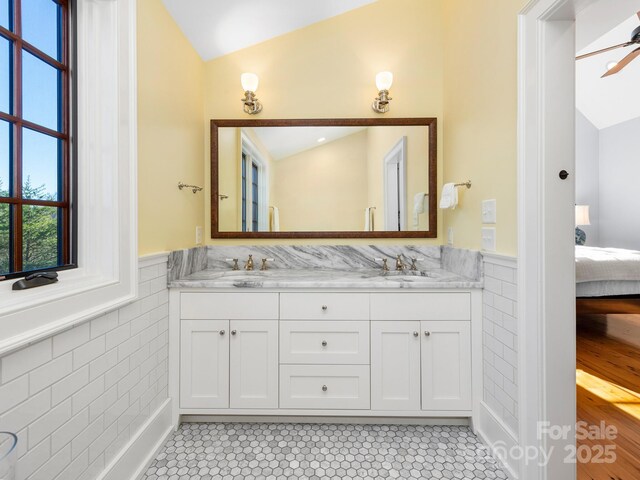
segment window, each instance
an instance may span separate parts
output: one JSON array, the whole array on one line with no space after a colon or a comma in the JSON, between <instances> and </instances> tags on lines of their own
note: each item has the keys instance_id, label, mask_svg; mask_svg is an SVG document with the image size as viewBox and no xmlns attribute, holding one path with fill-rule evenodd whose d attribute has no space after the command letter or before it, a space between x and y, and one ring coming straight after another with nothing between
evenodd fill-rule
<instances>
[{"instance_id":1,"label":"window","mask_svg":"<svg viewBox=\"0 0 640 480\"><path fill-rule=\"evenodd\" d=\"M242 201L241 208L242 232L254 231L252 232L265 231L268 229L268 195L267 188L268 182L267 178L268 174L266 162L263 159L258 150L250 140L243 135L242 139L241 172L241 195Z\"/></svg>"},{"instance_id":2,"label":"window","mask_svg":"<svg viewBox=\"0 0 640 480\"><path fill-rule=\"evenodd\" d=\"M71 181L73 175L70 148L71 134L69 19L69 0L0 0L0 278L18 276L26 272L71 266L75 263L74 249Z\"/></svg>"}]
</instances>

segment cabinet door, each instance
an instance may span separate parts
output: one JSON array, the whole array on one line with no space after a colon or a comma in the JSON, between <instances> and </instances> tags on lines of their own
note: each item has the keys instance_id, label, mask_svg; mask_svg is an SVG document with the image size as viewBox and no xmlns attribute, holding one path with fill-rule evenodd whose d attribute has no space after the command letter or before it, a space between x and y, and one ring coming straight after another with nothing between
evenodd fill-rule
<instances>
[{"instance_id":1,"label":"cabinet door","mask_svg":"<svg viewBox=\"0 0 640 480\"><path fill-rule=\"evenodd\" d=\"M229 322L225 320L181 320L180 404L181 408L228 408L229 402Z\"/></svg>"},{"instance_id":2,"label":"cabinet door","mask_svg":"<svg viewBox=\"0 0 640 480\"><path fill-rule=\"evenodd\" d=\"M417 411L420 409L420 322L394 321L377 321L371 323L371 410Z\"/></svg>"},{"instance_id":3,"label":"cabinet door","mask_svg":"<svg viewBox=\"0 0 640 480\"><path fill-rule=\"evenodd\" d=\"M266 321L234 320L229 323L231 328L230 347L230 402L231 408L278 408L278 321Z\"/></svg>"},{"instance_id":4,"label":"cabinet door","mask_svg":"<svg viewBox=\"0 0 640 480\"><path fill-rule=\"evenodd\" d=\"M472 409L471 394L471 357L470 322L446 321L426 321L421 324L422 336L422 410L468 410Z\"/></svg>"}]
</instances>

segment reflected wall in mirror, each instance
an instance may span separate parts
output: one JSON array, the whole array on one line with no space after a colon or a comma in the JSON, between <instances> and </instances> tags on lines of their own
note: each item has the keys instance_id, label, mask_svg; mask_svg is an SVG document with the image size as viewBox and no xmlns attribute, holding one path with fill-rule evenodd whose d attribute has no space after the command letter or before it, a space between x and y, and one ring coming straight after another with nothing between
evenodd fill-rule
<instances>
[{"instance_id":1,"label":"reflected wall in mirror","mask_svg":"<svg viewBox=\"0 0 640 480\"><path fill-rule=\"evenodd\" d=\"M408 119L275 120L212 120L211 125L212 238L433 238L437 236L436 213L436 151L437 124L434 118Z\"/></svg>"}]
</instances>

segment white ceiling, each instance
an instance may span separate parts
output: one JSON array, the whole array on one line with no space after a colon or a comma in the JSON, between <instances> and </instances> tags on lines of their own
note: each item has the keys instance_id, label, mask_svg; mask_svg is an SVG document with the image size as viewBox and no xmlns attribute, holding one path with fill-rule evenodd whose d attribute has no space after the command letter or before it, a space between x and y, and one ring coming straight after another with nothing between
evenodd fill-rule
<instances>
[{"instance_id":1,"label":"white ceiling","mask_svg":"<svg viewBox=\"0 0 640 480\"><path fill-rule=\"evenodd\" d=\"M637 45L604 53L585 59L576 62L576 107L599 129L606 128L640 116L640 90L638 86L640 79L640 59L637 59L617 74L604 78L600 78L606 71L607 63L621 60L624 56L639 46ZM577 53L582 54L629 41L633 30L640 25L640 21L637 15L633 13L627 20L599 38Z\"/></svg>"},{"instance_id":2,"label":"white ceiling","mask_svg":"<svg viewBox=\"0 0 640 480\"><path fill-rule=\"evenodd\" d=\"M374 2L377 0L197 0L163 0L164 4L172 16L201 57L205 60L210 60L307 26Z\"/></svg>"},{"instance_id":3,"label":"white ceiling","mask_svg":"<svg viewBox=\"0 0 640 480\"><path fill-rule=\"evenodd\" d=\"M270 154L273 160L280 160L296 154L331 142L366 129L366 127L338 127L325 126L321 127L264 127L252 128ZM326 139L322 142L317 141L322 138Z\"/></svg>"}]
</instances>

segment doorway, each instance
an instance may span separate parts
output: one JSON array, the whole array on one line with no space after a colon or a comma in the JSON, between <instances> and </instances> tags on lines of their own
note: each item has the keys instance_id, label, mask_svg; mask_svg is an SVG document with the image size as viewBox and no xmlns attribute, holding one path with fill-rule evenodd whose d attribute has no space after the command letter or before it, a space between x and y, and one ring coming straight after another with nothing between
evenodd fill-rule
<instances>
[{"instance_id":1,"label":"doorway","mask_svg":"<svg viewBox=\"0 0 640 480\"><path fill-rule=\"evenodd\" d=\"M407 137L403 136L385 156L383 161L384 169L384 207L385 231L406 231L406 189Z\"/></svg>"}]
</instances>

